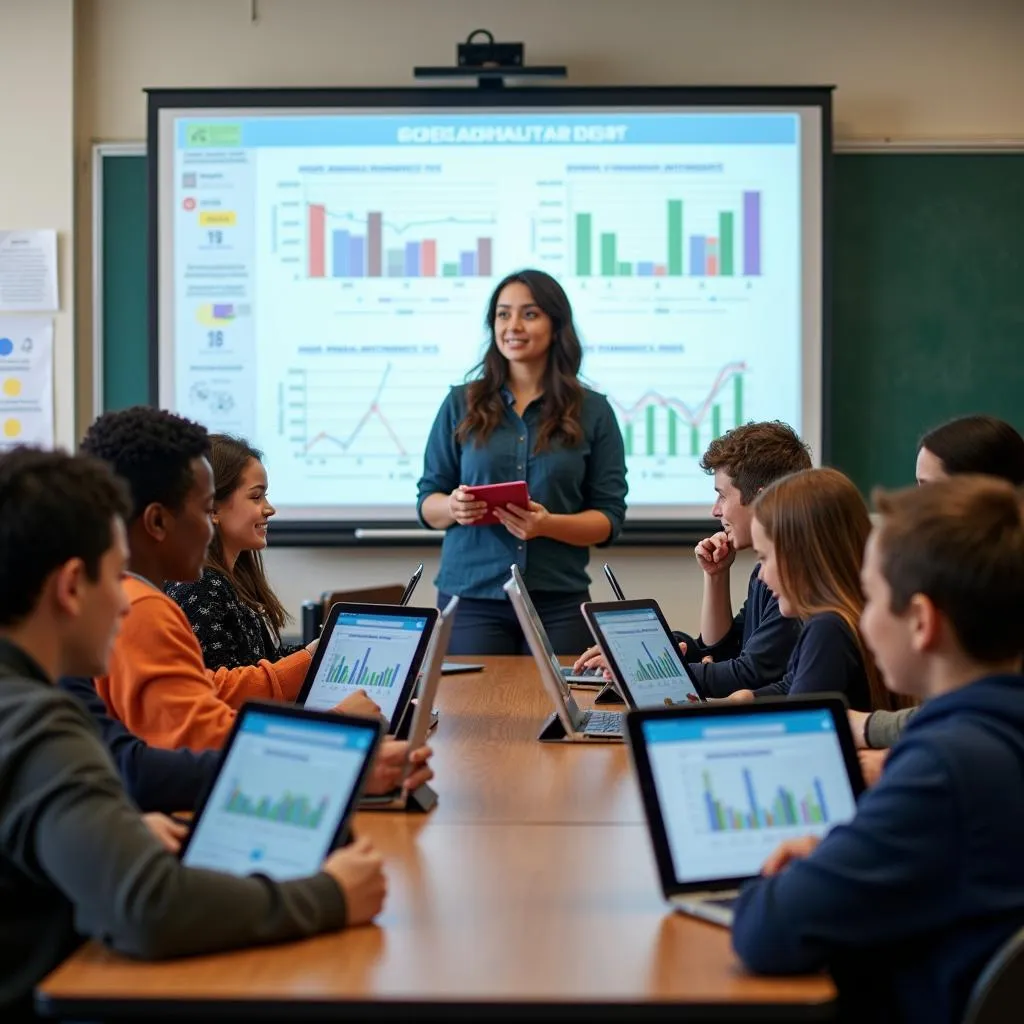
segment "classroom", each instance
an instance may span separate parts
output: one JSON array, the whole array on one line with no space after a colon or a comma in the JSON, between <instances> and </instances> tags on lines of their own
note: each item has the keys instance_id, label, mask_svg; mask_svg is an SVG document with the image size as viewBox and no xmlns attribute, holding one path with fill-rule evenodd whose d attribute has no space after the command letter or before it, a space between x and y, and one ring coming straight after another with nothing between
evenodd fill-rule
<instances>
[{"instance_id":1,"label":"classroom","mask_svg":"<svg viewBox=\"0 0 1024 1024\"><path fill-rule=\"evenodd\" d=\"M507 83L500 93L559 88L719 90L726 109L762 89L782 110L822 107L828 128L820 166L824 249L818 247L814 274L798 281L804 318L804 368L814 369L814 388L793 398L792 416L761 404L769 392L738 370L721 378L739 429L742 409L794 420L808 443L747 491L737 473L739 454L712 455L719 428L719 405L711 420L688 427L668 412L659 439L690 454L707 451L701 471L691 470L681 500L639 473L633 455L645 437L651 455L654 409L617 439L619 463L629 463L628 494L607 471L600 500L572 505L578 467L559 455L556 469L540 469L536 492L547 494L559 526L540 520L548 509L522 515L497 508L500 526L463 530L476 523L471 487L458 474L469 470L478 485L526 476L524 437L494 433L507 473L481 471L459 433L470 422L490 436L484 399L449 397L425 421L408 416L418 446L397 467L404 507L379 519L374 511L399 491L367 485L361 494L358 475L344 478L360 497L321 501L288 495L292 465L268 451L268 475L244 476L262 507L256 529L266 547L260 563L273 589L239 592L266 654L198 664L191 681L217 693L217 701L236 683L200 681L205 670L237 674L237 684L254 698L301 705L320 716L337 705L355 721L366 709L332 697L349 672L373 695L400 676L396 706L370 706L384 715L379 737L352 724L344 742L370 754L351 777L351 807L335 807L326 794L319 809L301 802L280 812L314 825L321 813L352 826L359 856L367 839L382 859L388 899L375 924L307 939L327 927L309 922L264 933L278 943L259 946L227 938L205 954L143 963L90 939L34 991L39 1019L131 1019L137 1015L325 1019L472 1019L483 1013L514 1019L548 1008L576 1019L681 1015L687 1019L847 1019L849 983L842 972L863 967L827 958L828 971L791 951L782 931L776 937L763 894L743 898L744 926L734 934L699 913L671 912L672 822L664 823L655 781L668 763L659 729L684 720L685 710L650 711L630 693L627 649L615 645L642 617L660 643L667 636L662 654L644 645L647 656L635 685L678 672L713 732L718 716L771 716L773 703L788 735L773 756L793 758L800 747L798 713L837 733L835 764L825 766L805 794L771 774L754 778L745 767L744 790L695 774L694 788L712 832L777 827L778 823L824 825L864 819L857 813L864 771L869 799L892 765L931 755L927 729L932 694L946 693L941 639L920 654L920 681L888 686L907 664L876 645L861 615L873 604L869 579L871 551L883 570L886 592L896 593L885 540L914 516L947 516L987 493L990 512L1007 494L969 490L959 473L993 475L987 464L960 466L930 431L961 417L981 415L1024 431L1018 396L1024 388L1024 6L1016 0L638 0L629 6L607 0L524 1L517 6L491 0L0 0L0 232L45 228L57 230L59 275L58 311L52 316L54 445L107 461L129 484L135 506L142 492L119 468L121 434L96 418L131 406L156 404L194 418L190 395L212 408L218 399L200 384L176 393L168 382L180 365L157 353L154 331L166 331L174 271L155 268L147 234L158 215L166 238L173 205L153 215L146 192L162 173L161 189L180 170L163 154L159 172L146 165L146 140L162 129L154 110L188 108L189 90L213 90L215 100L240 96L239 90L431 90L436 84L413 78L413 67L451 64L460 44L477 28L526 46L526 64L567 68L565 80ZM514 232L504 222L474 240L472 252L450 253L443 227L437 241L388 249L380 243L381 213L363 213L364 239L357 230L324 228L330 200L309 199L302 228L309 232L309 277L477 275L485 289L457 311L469 323L483 322L485 299L501 277L525 263L505 265L501 238ZM180 690L181 723L162 719L142 688L147 668L124 668L126 644L135 642L127 625L114 643L110 672L62 670L63 676L92 677L98 712L160 751L191 752L188 770L214 787L204 798L212 805L228 776L212 776L213 748L229 750L228 759L248 741L245 730L277 727L212 705L201 722ZM688 268L699 259L707 275L758 275L759 245L743 218L762 217L768 240L779 214L747 185L733 212L721 212L714 222L719 238L690 236L683 245L682 203L668 195L669 257L624 251L594 216L594 279L618 273L615 286L641 295L642 276L672 275L673 244ZM585 348L581 379L600 393L604 379L615 381L618 364L611 345L595 384L588 335L610 336L602 315L629 332L629 315L582 297L578 279L591 274L589 254L570 263L543 263L541 277L510 277L490 296L494 351L530 350L533 306L557 324L567 291ZM1024 952L1010 971L1009 989L994 990L986 1016L963 1017L980 969L1024 921L1024 895L1009 883L984 893L983 928L972 918L969 970L936 1002L921 1004L898 979L878 981L879 1020L1013 1020L998 1015L1024 993ZM632 111L618 121L465 128L463 137L440 117L399 129L395 141L423 160L421 178L443 176L421 153L430 147L536 144L593 147L595 153L628 142ZM834 525L849 513L856 565L836 566L833 581L845 598L815 603L814 580L805 578L802 595L779 599L794 569L782 547L785 527L810 530L814 513L788 518L799 503L834 503L825 514ZM171 581L193 577L171 571L188 560L155 538L159 530L120 512L128 528L126 593L134 609L151 597L146 588L164 591L183 609L206 657L208 623L197 621ZM756 586L766 602L771 597L776 641L792 624L779 664L760 663L759 675L726 680L728 654L705 638L746 602L750 617ZM408 774L433 772L418 790L423 811L374 807L387 750L406 757L405 737L429 728L427 761L401 762ZM366 424L395 439L380 398L400 352L383 334L355 362L372 402L352 437ZM343 644L371 627L385 634L399 628L409 651L391 668L370 676ZM1020 672L1018 653L964 645L978 670L971 678L1006 686ZM212 537L226 508L219 489L223 465L190 433L181 440L194 460L211 457ZM950 489L947 505L922 506L898 490L930 478L927 459L936 458L941 478L935 494ZM265 387L252 420L213 417L209 433L245 433L231 424L268 420L286 403ZM416 716L417 668L437 663L437 716ZM616 743L574 743L584 721L637 708L616 720ZM222 304L241 292L195 292L205 302L199 315L205 337L227 323ZM606 416L615 428L611 401L586 398L575 414L589 440ZM486 223L493 197L483 187L460 196L465 217ZM236 229L233 212L201 207L199 222L213 237ZM317 386L312 370L281 372L308 415L311 389ZM503 391L515 421L535 428L527 410L543 393ZM793 643L833 687L796 683ZM241 819L259 814L240 784L223 805ZM510 553L521 574L485 580L488 565ZM574 246L590 245L591 214L575 212ZM600 569L607 560L629 601L612 607L612 585ZM513 648L472 639L487 630L517 637ZM193 866L217 865L201 859L204 839L198 826L190 839ZM244 448L227 454L249 473L262 459ZM531 575L522 552L530 545L549 568ZM418 565L418 585L407 609L395 605ZM367 170L323 163L326 176L347 174L352 181ZM578 663L568 684L545 660ZM482 666L482 671L450 672L444 656ZM22 633L0 624L0 642L18 647ZM150 305L150 279L159 277L161 314ZM794 386L788 377L774 385L781 407ZM118 672L139 688L137 696L119 694ZM303 180L314 181L319 159L311 148ZM832 634L808 624L826 607ZM814 320L814 354L807 364L806 324ZM319 338L297 350L314 366ZM1014 471L1001 462L993 474L1019 485ZM785 474L824 474L808 478L805 494ZM820 694L840 691L851 716ZM329 430L317 434L307 425L305 455ZM812 235L806 205L792 221ZM495 326L502 316L516 320L511 338ZM841 544L821 541L822 561L833 557ZM275 209L272 242L289 224ZM879 849L898 859L900 847L878 838ZM893 714L892 738L872 741ZM746 750L707 748L710 760ZM580 616L579 594L600 604ZM976 754L977 736L954 739ZM419 181L443 199L443 182ZM972 537L959 538L950 550L968 551ZM891 950L885 930L870 946ZM956 618L937 598L933 614ZM595 675L582 681L583 651ZM836 793L852 786L847 811ZM835 583L845 570L862 583ZM661 514L675 500L686 514ZM918 605L890 618L904 624ZM322 505L300 528L304 508ZM329 483L311 485L310 494L326 494ZM383 214L384 241L396 230ZM155 437L175 424L151 423ZM443 633L445 648L435 658L434 641ZM125 771L103 725L116 767ZM334 599L354 602L351 617ZM777 959L768 953L769 935L776 939ZM470 90L475 80L444 83ZM571 169L582 180L590 164ZM501 534L489 548L483 533ZM191 813L193 805L159 809ZM873 504L874 488L890 493ZM224 558L219 538L210 550Z\"/></svg>"}]
</instances>

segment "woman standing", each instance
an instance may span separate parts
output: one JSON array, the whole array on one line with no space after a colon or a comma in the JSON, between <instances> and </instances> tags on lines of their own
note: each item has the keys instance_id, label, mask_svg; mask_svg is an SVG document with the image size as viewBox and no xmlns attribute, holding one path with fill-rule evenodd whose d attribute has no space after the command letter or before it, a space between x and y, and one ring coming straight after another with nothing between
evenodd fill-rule
<instances>
[{"instance_id":1,"label":"woman standing","mask_svg":"<svg viewBox=\"0 0 1024 1024\"><path fill-rule=\"evenodd\" d=\"M452 389L437 414L427 443L423 474L418 487L418 515L425 526L446 530L437 585L442 606L453 593L461 597L449 651L454 654L518 654L527 652L515 615L501 588L514 561L519 567L556 652L571 655L589 644L589 634L578 608L589 597L587 567L590 546L610 543L620 530L625 515L626 473L622 436L607 398L583 386L578 379L582 355L568 298L557 280L538 270L522 270L503 279L492 294L486 319L491 339L473 381ZM526 509L512 505L496 511L497 525L476 525L487 506L473 497L473 486L525 479L531 499Z\"/></svg>"}]
</instances>

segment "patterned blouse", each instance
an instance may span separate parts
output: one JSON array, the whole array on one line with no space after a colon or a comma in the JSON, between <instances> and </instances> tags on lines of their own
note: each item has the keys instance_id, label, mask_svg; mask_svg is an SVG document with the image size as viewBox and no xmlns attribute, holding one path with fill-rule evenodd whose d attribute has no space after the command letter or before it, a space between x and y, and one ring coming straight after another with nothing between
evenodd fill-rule
<instances>
[{"instance_id":1,"label":"patterned blouse","mask_svg":"<svg viewBox=\"0 0 1024 1024\"><path fill-rule=\"evenodd\" d=\"M255 664L261 660L276 661L294 649L282 646L260 614L240 599L232 583L222 572L206 567L199 581L166 584L165 591L183 610L201 647L206 668L233 668Z\"/></svg>"}]
</instances>

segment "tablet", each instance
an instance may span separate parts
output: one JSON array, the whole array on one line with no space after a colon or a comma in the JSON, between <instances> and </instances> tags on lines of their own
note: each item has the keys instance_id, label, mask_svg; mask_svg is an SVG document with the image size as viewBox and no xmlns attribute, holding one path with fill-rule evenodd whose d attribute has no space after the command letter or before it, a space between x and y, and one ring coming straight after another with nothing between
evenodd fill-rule
<instances>
[{"instance_id":1,"label":"tablet","mask_svg":"<svg viewBox=\"0 0 1024 1024\"><path fill-rule=\"evenodd\" d=\"M375 719L309 711L288 705L247 702L240 710L221 757L215 778L201 801L180 855L184 865L242 875L257 873L279 880L307 877L319 871L328 852L345 842L349 818L360 798L383 731L382 723Z\"/></svg>"},{"instance_id":2,"label":"tablet","mask_svg":"<svg viewBox=\"0 0 1024 1024\"><path fill-rule=\"evenodd\" d=\"M487 512L469 526L494 525L500 522L494 514L494 508L504 508L510 503L524 509L528 509L530 500L526 481L521 480L509 482L475 486L465 485L466 490L473 495L473 500L487 502Z\"/></svg>"},{"instance_id":3,"label":"tablet","mask_svg":"<svg viewBox=\"0 0 1024 1024\"><path fill-rule=\"evenodd\" d=\"M438 615L437 609L368 604L338 603L332 607L296 703L314 710L330 710L346 697L362 688L379 707L391 733L396 731L412 695L419 670Z\"/></svg>"}]
</instances>

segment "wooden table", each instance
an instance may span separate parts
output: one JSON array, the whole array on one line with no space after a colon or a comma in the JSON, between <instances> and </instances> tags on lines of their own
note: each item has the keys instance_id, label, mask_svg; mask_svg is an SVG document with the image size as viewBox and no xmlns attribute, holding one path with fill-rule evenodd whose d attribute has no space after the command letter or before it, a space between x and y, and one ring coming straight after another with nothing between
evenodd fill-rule
<instances>
[{"instance_id":1,"label":"wooden table","mask_svg":"<svg viewBox=\"0 0 1024 1024\"><path fill-rule=\"evenodd\" d=\"M731 952L727 930L666 911L622 746L549 747L534 740L546 708L535 671L526 659L492 659L483 674L445 678L438 703L443 715L435 745L439 805L429 817L377 812L358 814L355 831L370 836L386 857L389 881L388 904L376 925L288 945L154 964L133 963L91 942L46 979L39 990L42 1009L64 1017L117 1019L174 1015L245 1019L409 1019L511 1019L556 1009L560 1019L789 1020L829 1019L836 992L828 977L772 979L746 975Z\"/></svg>"}]
</instances>

